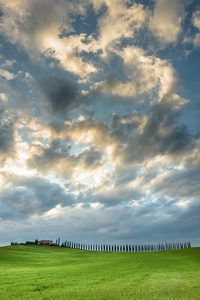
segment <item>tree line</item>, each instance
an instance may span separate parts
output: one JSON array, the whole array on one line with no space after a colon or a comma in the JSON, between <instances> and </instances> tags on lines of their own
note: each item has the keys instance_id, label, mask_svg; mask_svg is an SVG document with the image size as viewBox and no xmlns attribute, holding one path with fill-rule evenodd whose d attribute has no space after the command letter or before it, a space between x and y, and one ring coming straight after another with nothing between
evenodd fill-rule
<instances>
[{"instance_id":1,"label":"tree line","mask_svg":"<svg viewBox=\"0 0 200 300\"><path fill-rule=\"evenodd\" d=\"M180 243L178 242L174 243L160 243L156 245L154 244L136 245L138 244L132 245L128 244L124 245L120 245L98 244L85 244L68 241L66 241L61 243L61 247L63 247L82 250L99 251L103 251L122 252L141 252L156 251L160 251L171 250L176 249L191 248L191 244L190 242Z\"/></svg>"}]
</instances>

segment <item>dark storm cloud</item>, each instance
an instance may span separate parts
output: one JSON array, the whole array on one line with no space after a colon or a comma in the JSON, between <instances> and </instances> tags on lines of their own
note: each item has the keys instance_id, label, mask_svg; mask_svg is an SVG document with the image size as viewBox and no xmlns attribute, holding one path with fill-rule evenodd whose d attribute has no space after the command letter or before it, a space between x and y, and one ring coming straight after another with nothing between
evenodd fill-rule
<instances>
[{"instance_id":1,"label":"dark storm cloud","mask_svg":"<svg viewBox=\"0 0 200 300\"><path fill-rule=\"evenodd\" d=\"M167 101L164 100L159 103L153 106L150 112L148 120L144 128L143 133L139 136L138 140L139 144L148 148L148 151L152 152L155 154L177 154L181 155L184 151L189 150L193 148L195 144L195 140L193 136L188 132L188 128L184 125L176 126L175 121L176 114L173 109Z\"/></svg>"},{"instance_id":2,"label":"dark storm cloud","mask_svg":"<svg viewBox=\"0 0 200 300\"><path fill-rule=\"evenodd\" d=\"M47 75L49 76L44 76L38 79L37 83L40 93L44 96L47 101L49 105L49 111L52 115L56 114L63 115L67 115L71 113L77 109L82 104L86 104L86 99L80 92L78 86L70 81L64 80L52 75Z\"/></svg>"},{"instance_id":3,"label":"dark storm cloud","mask_svg":"<svg viewBox=\"0 0 200 300\"><path fill-rule=\"evenodd\" d=\"M14 132L13 123L12 121L4 120L3 114L3 110L1 111L0 112L0 162L4 161L8 156L13 156L14 152L15 141L14 140Z\"/></svg>"},{"instance_id":4,"label":"dark storm cloud","mask_svg":"<svg viewBox=\"0 0 200 300\"><path fill-rule=\"evenodd\" d=\"M166 176L162 177L162 179L156 181L154 185L152 185L152 191L155 193L161 193L168 196L177 198L181 199L181 197L186 199L195 198L199 199L200 195L200 171L198 170L174 170L171 172Z\"/></svg>"},{"instance_id":5,"label":"dark storm cloud","mask_svg":"<svg viewBox=\"0 0 200 300\"><path fill-rule=\"evenodd\" d=\"M181 160L184 155L195 148L196 144L196 137L190 133L185 125L177 125L176 121L178 116L180 113L180 109L176 109L173 103L166 99L162 99L159 103L154 104L149 111L146 117L142 117L137 113L132 119L122 118L116 115L114 116L112 125L113 127L113 131L118 139L122 141L126 146L122 151L116 150L116 156L123 156L125 165L126 164L137 162L138 163L142 162L157 155L168 155L175 159L177 158ZM142 124L142 130L138 127Z\"/></svg>"},{"instance_id":6,"label":"dark storm cloud","mask_svg":"<svg viewBox=\"0 0 200 300\"><path fill-rule=\"evenodd\" d=\"M72 149L71 150L71 145L66 144L66 140L57 139L59 140L53 140L50 145L46 146L47 147L38 146L35 151L32 155L27 162L28 167L44 172L51 170L55 171L62 175L66 177L71 177L76 167L79 166L84 170L81 171L88 170L94 170L102 165L102 158L103 152L93 147L84 149L80 154L76 155L70 153Z\"/></svg>"},{"instance_id":7,"label":"dark storm cloud","mask_svg":"<svg viewBox=\"0 0 200 300\"><path fill-rule=\"evenodd\" d=\"M110 191L102 193L101 190L101 188L99 188L99 193L95 194L91 197L91 202L95 202L103 204L106 207L116 206L116 205L124 203L122 204L124 205L129 204L130 201L140 201L144 195L139 189L129 188L125 185L120 185L122 186L117 186Z\"/></svg>"},{"instance_id":8,"label":"dark storm cloud","mask_svg":"<svg viewBox=\"0 0 200 300\"><path fill-rule=\"evenodd\" d=\"M136 136L137 132L139 126L143 124L145 120L145 116L141 115L138 111L134 111L130 113L122 116L120 116L116 114L113 117L112 124L111 126L113 130L113 133L117 135L118 139L120 137L122 141L126 142L128 136L128 138Z\"/></svg>"},{"instance_id":9,"label":"dark storm cloud","mask_svg":"<svg viewBox=\"0 0 200 300\"><path fill-rule=\"evenodd\" d=\"M13 124L11 123L2 124L0 121L0 153L9 153L13 150L14 142L14 137Z\"/></svg>"},{"instance_id":10,"label":"dark storm cloud","mask_svg":"<svg viewBox=\"0 0 200 300\"><path fill-rule=\"evenodd\" d=\"M133 206L124 203L112 207L107 207L96 209L91 215L89 206L84 209L84 215L81 209L76 211L75 213L77 221L73 228L73 235L79 236L79 240L91 242L99 240L101 243L105 241L116 243L123 243L130 242L134 244L144 243L175 242L179 241L181 242L189 240L193 237L198 236L200 227L195 226L195 221L198 226L200 222L195 216L198 216L197 210L194 215L195 220L192 220L192 215L197 205L191 208L190 215L187 214L187 209L181 208L172 204L168 206L167 200L161 198L155 203L148 202L150 203L141 202L139 206ZM73 216L70 216L70 220L73 221Z\"/></svg>"},{"instance_id":11,"label":"dark storm cloud","mask_svg":"<svg viewBox=\"0 0 200 300\"><path fill-rule=\"evenodd\" d=\"M100 151L92 147L83 151L79 156L79 157L84 163L86 169L95 169L97 167L101 166L102 162L102 157L103 153Z\"/></svg>"},{"instance_id":12,"label":"dark storm cloud","mask_svg":"<svg viewBox=\"0 0 200 300\"><path fill-rule=\"evenodd\" d=\"M0 216L2 219L7 218L18 218L22 217L25 218L29 216L34 214L41 215L46 212L55 207L59 204L62 206L68 206L73 204L74 202L73 196L65 192L64 189L57 184L48 182L44 179L40 178L19 178L15 177L17 178L12 178L12 182L9 182L10 186L1 190L0 195L0 203L1 211Z\"/></svg>"},{"instance_id":13,"label":"dark storm cloud","mask_svg":"<svg viewBox=\"0 0 200 300\"><path fill-rule=\"evenodd\" d=\"M39 146L37 147L36 152L34 152L30 158L27 163L30 168L41 168L44 170L49 169L60 160L69 157L69 153L70 147L69 145L63 144L61 140L53 140L50 145L46 146L47 147Z\"/></svg>"}]
</instances>

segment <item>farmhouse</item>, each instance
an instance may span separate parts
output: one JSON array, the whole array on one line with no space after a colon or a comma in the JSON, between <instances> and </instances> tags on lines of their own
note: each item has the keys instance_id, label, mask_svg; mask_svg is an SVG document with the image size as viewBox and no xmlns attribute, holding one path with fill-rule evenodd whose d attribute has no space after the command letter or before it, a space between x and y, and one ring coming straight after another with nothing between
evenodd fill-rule
<instances>
[{"instance_id":1,"label":"farmhouse","mask_svg":"<svg viewBox=\"0 0 200 300\"><path fill-rule=\"evenodd\" d=\"M38 245L52 245L53 243L53 241L51 240L40 240L39 242L38 240Z\"/></svg>"}]
</instances>

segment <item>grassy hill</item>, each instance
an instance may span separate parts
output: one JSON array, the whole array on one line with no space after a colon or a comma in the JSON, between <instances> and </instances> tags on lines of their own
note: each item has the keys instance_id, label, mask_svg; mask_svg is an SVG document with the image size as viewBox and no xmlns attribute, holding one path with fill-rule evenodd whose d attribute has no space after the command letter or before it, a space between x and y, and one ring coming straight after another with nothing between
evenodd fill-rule
<instances>
[{"instance_id":1,"label":"grassy hill","mask_svg":"<svg viewBox=\"0 0 200 300\"><path fill-rule=\"evenodd\" d=\"M196 299L200 299L200 248L194 248L156 252L131 253L109 252L99 252L87 251L63 248L38 246L23 246L17 245L0 248L0 299L110 299Z\"/></svg>"}]
</instances>

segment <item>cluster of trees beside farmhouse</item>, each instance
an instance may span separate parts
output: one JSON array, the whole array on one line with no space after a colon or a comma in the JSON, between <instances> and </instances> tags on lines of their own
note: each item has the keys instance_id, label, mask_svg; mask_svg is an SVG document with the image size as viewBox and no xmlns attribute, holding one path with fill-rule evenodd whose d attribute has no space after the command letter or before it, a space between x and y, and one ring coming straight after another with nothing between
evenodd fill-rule
<instances>
[{"instance_id":1,"label":"cluster of trees beside farmhouse","mask_svg":"<svg viewBox=\"0 0 200 300\"><path fill-rule=\"evenodd\" d=\"M55 246L59 246L69 248L82 250L99 251L104 251L125 252L139 252L156 251L160 251L176 249L190 248L191 247L191 243L190 242L180 243L178 242L174 243L164 243L155 245L151 244L140 245L134 244L136 245L125 244L127 245L123 245L95 244L85 244L68 241L67 240L61 243L59 237L54 244L53 241L49 240L40 240L39 242L37 238L34 242L28 241L25 243L21 243L19 244L32 245L42 245ZM11 246L12 245L18 244L18 243L11 242Z\"/></svg>"}]
</instances>

